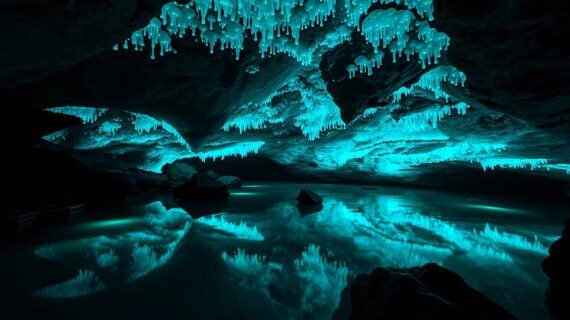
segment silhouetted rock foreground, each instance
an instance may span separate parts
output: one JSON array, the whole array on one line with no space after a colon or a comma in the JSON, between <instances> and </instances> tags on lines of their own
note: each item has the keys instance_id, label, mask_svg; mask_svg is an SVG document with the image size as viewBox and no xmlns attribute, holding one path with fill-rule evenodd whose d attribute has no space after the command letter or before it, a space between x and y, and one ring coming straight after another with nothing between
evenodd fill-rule
<instances>
[{"instance_id":1,"label":"silhouetted rock foreground","mask_svg":"<svg viewBox=\"0 0 570 320\"><path fill-rule=\"evenodd\" d=\"M516 319L513 315L477 291L469 287L459 275L436 264L427 264L422 267L416 267L407 269L379 268L368 274L361 274L343 291L341 305L346 305L349 293L352 306L350 319L382 319L386 320L425 319L441 320L472 319ZM336 319L342 312L340 308L335 315Z\"/></svg>"},{"instance_id":2,"label":"silhouetted rock foreground","mask_svg":"<svg viewBox=\"0 0 570 320\"><path fill-rule=\"evenodd\" d=\"M555 242L553 244L549 250L549 255L542 263L542 269L550 279L549 287L546 293L546 304L550 309L554 319L570 319L570 220L566 220L564 229L562 233L562 237Z\"/></svg>"}]
</instances>

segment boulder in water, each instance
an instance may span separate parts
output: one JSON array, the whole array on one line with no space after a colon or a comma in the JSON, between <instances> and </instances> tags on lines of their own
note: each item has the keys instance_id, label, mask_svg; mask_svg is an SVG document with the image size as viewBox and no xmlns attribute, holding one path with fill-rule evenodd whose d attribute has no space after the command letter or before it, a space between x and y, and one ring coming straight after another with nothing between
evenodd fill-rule
<instances>
[{"instance_id":1,"label":"boulder in water","mask_svg":"<svg viewBox=\"0 0 570 320\"><path fill-rule=\"evenodd\" d=\"M570 220L566 220L564 229L561 238L554 242L549 250L549 255L542 263L542 268L546 275L550 278L549 287L546 293L546 305L550 310L554 319L570 319L570 286Z\"/></svg>"},{"instance_id":2,"label":"boulder in water","mask_svg":"<svg viewBox=\"0 0 570 320\"><path fill-rule=\"evenodd\" d=\"M368 274L360 274L343 292L340 306L335 313L334 319L347 318L350 314L350 319L382 319L386 320L415 319L447 320L464 319L482 320L501 319L516 319L513 315L485 296L467 285L461 276L436 264L427 264L422 267L416 267L407 269L379 268ZM352 310L347 306L349 298L351 300Z\"/></svg>"},{"instance_id":3,"label":"boulder in water","mask_svg":"<svg viewBox=\"0 0 570 320\"><path fill-rule=\"evenodd\" d=\"M304 189L301 189L296 199L298 204L303 205L322 205L323 201L323 198L316 193L312 191Z\"/></svg>"}]
</instances>

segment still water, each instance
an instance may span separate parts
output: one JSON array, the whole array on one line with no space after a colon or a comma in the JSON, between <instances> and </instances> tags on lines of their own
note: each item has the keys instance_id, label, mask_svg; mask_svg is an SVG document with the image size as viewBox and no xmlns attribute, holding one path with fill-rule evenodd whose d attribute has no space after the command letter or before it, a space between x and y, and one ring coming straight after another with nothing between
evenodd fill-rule
<instances>
[{"instance_id":1,"label":"still water","mask_svg":"<svg viewBox=\"0 0 570 320\"><path fill-rule=\"evenodd\" d=\"M200 208L184 209L165 199L147 199L90 214L88 221L59 228L34 240L5 245L2 251L2 309L23 318L32 316L91 319L159 318L204 319L329 319L339 304L341 291L355 275L380 267L410 267L435 262L460 274L469 284L523 319L548 319L543 303L547 280L539 266L552 242L558 237L567 208L552 204L511 202L505 200L412 190L338 185L249 184L233 192L227 208L220 214L203 216ZM323 195L324 203L321 212L301 213L294 203L299 188L307 188Z\"/></svg>"}]
</instances>

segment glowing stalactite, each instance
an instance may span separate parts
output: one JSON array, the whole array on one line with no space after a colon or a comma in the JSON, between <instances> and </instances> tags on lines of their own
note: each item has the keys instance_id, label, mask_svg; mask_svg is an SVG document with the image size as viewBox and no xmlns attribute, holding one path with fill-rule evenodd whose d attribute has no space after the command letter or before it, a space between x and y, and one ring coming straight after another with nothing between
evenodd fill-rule
<instances>
[{"instance_id":1,"label":"glowing stalactite","mask_svg":"<svg viewBox=\"0 0 570 320\"><path fill-rule=\"evenodd\" d=\"M487 158L480 161L482 167L484 171L490 170L494 170L496 168L503 168L522 169L529 168L533 170L547 165L548 161L547 159L534 159L512 158Z\"/></svg>"},{"instance_id":2,"label":"glowing stalactite","mask_svg":"<svg viewBox=\"0 0 570 320\"><path fill-rule=\"evenodd\" d=\"M67 129L63 129L52 133L43 137L43 139L52 143L58 143L65 142L69 134L69 132Z\"/></svg>"},{"instance_id":3,"label":"glowing stalactite","mask_svg":"<svg viewBox=\"0 0 570 320\"><path fill-rule=\"evenodd\" d=\"M424 110L407 115L401 118L399 121L401 123L405 126L415 128L419 128L431 125L433 128L437 128L439 122L445 117L451 115L454 109L459 115L465 115L469 106L466 104L461 102L454 105L436 106L429 107Z\"/></svg>"},{"instance_id":4,"label":"glowing stalactite","mask_svg":"<svg viewBox=\"0 0 570 320\"><path fill-rule=\"evenodd\" d=\"M380 48L385 48L395 39L402 39L408 31L412 30L412 23L414 20L414 16L412 12L405 10L396 10L392 8L385 10L376 10L367 15L362 24L362 32L366 39L372 46L374 48L374 52L378 52Z\"/></svg>"},{"instance_id":5,"label":"glowing stalactite","mask_svg":"<svg viewBox=\"0 0 570 320\"><path fill-rule=\"evenodd\" d=\"M192 156L198 158L204 162L210 159L215 160L219 159L223 160L227 157L234 156L238 156L243 158L253 153L254 154L258 153L260 149L266 142L260 141L255 141L253 142L242 142L234 143L230 145L226 146L220 146L216 147L211 150L207 151L201 151L197 152Z\"/></svg>"},{"instance_id":6,"label":"glowing stalactite","mask_svg":"<svg viewBox=\"0 0 570 320\"><path fill-rule=\"evenodd\" d=\"M120 122L110 121L106 121L100 125L98 130L100 134L105 134L110 136L114 136L121 128L121 126L122 126Z\"/></svg>"},{"instance_id":7,"label":"glowing stalactite","mask_svg":"<svg viewBox=\"0 0 570 320\"><path fill-rule=\"evenodd\" d=\"M305 65L312 64L312 55L319 46L331 48L348 40L353 29L361 29L360 18L368 13L373 3L390 4L399 4L417 12L423 18L433 19L433 0L380 0L344 1L345 10L343 10L345 24L336 27L332 30L323 30L326 34L322 43L314 44L308 47L302 44L300 40L302 32L310 28L320 28L332 17L336 15L336 0L313 0L303 1L293 0L249 1L219 1L197 0L185 5L170 1L163 6L160 16L151 19L147 26L134 32L129 40L125 41L123 47L128 48L130 43L136 51L142 49L147 38L151 45L151 57L155 59L155 47L160 46L161 55L165 52L174 51L171 45L171 36L183 37L190 32L193 36L200 35L199 39L214 53L217 46L222 50L232 49L238 60L244 43L245 35L250 33L258 43L261 56L285 53ZM405 46L405 32L410 30L413 26L414 15L410 10L375 10L368 15L362 25L363 31L376 50L381 42L386 46L397 37L400 46ZM433 45L436 42L424 42L428 47L417 49L418 53L433 59L440 54ZM424 63L428 58L420 57Z\"/></svg>"},{"instance_id":8,"label":"glowing stalactite","mask_svg":"<svg viewBox=\"0 0 570 320\"><path fill-rule=\"evenodd\" d=\"M106 108L99 108L76 106L65 106L61 107L57 107L46 109L46 110L54 113L58 113L77 117L81 119L85 125L87 123L92 123L96 122L99 117L105 114L109 110Z\"/></svg>"},{"instance_id":9,"label":"glowing stalactite","mask_svg":"<svg viewBox=\"0 0 570 320\"><path fill-rule=\"evenodd\" d=\"M449 100L452 98L442 89L442 83L447 82L458 87L458 85L464 86L466 79L466 77L464 73L451 66L440 66L426 72L420 77L419 81L413 84L409 87L403 87L395 91L392 95L394 101L399 102L402 98L411 94L415 89L422 89L433 93L436 99L442 99Z\"/></svg>"},{"instance_id":10,"label":"glowing stalactite","mask_svg":"<svg viewBox=\"0 0 570 320\"><path fill-rule=\"evenodd\" d=\"M223 125L222 129L227 132L232 128L238 129L240 134L250 130L257 130L266 128L268 124L274 124L281 123L285 120L278 116L278 111L270 106L268 102L263 102L258 108L248 105L241 108L239 113L233 116Z\"/></svg>"}]
</instances>

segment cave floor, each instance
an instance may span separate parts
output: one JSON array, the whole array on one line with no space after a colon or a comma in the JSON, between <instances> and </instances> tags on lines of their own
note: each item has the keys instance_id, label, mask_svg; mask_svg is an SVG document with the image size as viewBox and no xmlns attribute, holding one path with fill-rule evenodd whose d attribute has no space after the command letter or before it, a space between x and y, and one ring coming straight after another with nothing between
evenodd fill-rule
<instances>
[{"instance_id":1,"label":"cave floor","mask_svg":"<svg viewBox=\"0 0 570 320\"><path fill-rule=\"evenodd\" d=\"M293 318L330 319L339 303L340 292L355 275L380 267L409 267L435 262L460 274L466 282L522 319L548 319L543 301L547 280L540 267L550 245L558 237L567 208L560 204L528 202L405 189L319 184L289 184L251 183L232 191L232 196L221 214L203 216L208 207L182 206L160 197L140 199L106 210L92 211L84 221L43 232L26 240L2 245L2 309L9 314L19 314L23 317L39 316L88 319L151 318L199 318L210 319L241 318L288 319ZM322 207L298 209L295 199L300 188L312 190L325 198Z\"/></svg>"}]
</instances>

